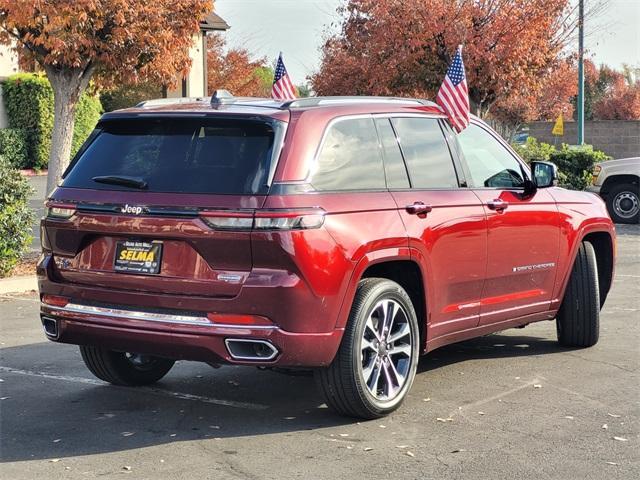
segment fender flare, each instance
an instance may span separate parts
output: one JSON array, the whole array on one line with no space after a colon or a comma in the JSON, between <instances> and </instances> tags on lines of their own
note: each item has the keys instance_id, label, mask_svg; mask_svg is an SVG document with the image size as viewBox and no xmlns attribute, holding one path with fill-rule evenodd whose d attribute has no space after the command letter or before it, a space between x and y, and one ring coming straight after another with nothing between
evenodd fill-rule
<instances>
[{"instance_id":1,"label":"fender flare","mask_svg":"<svg viewBox=\"0 0 640 480\"><path fill-rule=\"evenodd\" d=\"M616 233L610 222L602 221L594 221L594 222L582 224L575 237L577 239L573 244L569 256L571 260L563 273L563 277L556 280L556 289L557 295L551 300L551 310L559 309L564 297L572 269L575 262L580 244L584 241L585 237L593 233L605 233L611 238L612 250L612 269L611 274L612 284L615 271L616 245Z\"/></svg>"},{"instance_id":2,"label":"fender flare","mask_svg":"<svg viewBox=\"0 0 640 480\"><path fill-rule=\"evenodd\" d=\"M420 266L412 257L410 247L393 247L368 251L356 262L351 274L347 289L344 294L338 316L336 322L335 328L339 329L343 329L346 325L356 292L358 284L367 268L373 265L393 261L412 261Z\"/></svg>"}]
</instances>

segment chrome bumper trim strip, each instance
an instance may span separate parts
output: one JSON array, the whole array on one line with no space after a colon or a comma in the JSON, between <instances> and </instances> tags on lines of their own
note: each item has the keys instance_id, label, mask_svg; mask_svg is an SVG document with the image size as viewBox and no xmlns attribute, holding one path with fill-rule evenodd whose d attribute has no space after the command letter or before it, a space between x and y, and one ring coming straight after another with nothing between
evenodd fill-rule
<instances>
[{"instance_id":1,"label":"chrome bumper trim strip","mask_svg":"<svg viewBox=\"0 0 640 480\"><path fill-rule=\"evenodd\" d=\"M102 307L71 303L61 307L41 303L41 305L53 311L75 313L105 317L117 318L165 323L223 328L244 329L248 330L257 329L265 329L270 330L278 327L273 326L264 326L221 324L211 322L207 317L180 315L158 313Z\"/></svg>"}]
</instances>

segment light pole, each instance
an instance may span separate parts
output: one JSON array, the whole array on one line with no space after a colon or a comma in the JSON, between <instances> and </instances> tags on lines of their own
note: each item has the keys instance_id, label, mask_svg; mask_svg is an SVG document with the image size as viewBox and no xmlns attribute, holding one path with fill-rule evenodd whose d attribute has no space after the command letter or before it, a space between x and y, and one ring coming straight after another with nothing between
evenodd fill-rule
<instances>
[{"instance_id":1,"label":"light pole","mask_svg":"<svg viewBox=\"0 0 640 480\"><path fill-rule=\"evenodd\" d=\"M577 145L584 145L584 64L584 0L579 0L579 16L578 25L579 29L578 38L579 43L578 56L578 95L577 108L578 112L577 119L578 123L577 128Z\"/></svg>"}]
</instances>

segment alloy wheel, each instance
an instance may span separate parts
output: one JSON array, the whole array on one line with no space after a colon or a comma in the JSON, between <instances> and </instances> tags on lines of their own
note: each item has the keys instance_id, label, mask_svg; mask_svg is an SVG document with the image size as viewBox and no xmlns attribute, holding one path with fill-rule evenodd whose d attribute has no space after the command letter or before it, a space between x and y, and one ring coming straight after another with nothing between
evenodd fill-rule
<instances>
[{"instance_id":1,"label":"alloy wheel","mask_svg":"<svg viewBox=\"0 0 640 480\"><path fill-rule=\"evenodd\" d=\"M378 400L385 401L391 400L399 394L406 382L410 371L412 360L412 332L407 314L402 306L394 300L386 298L377 302L367 319L361 340L361 365L363 378L369 393Z\"/></svg>"}]
</instances>

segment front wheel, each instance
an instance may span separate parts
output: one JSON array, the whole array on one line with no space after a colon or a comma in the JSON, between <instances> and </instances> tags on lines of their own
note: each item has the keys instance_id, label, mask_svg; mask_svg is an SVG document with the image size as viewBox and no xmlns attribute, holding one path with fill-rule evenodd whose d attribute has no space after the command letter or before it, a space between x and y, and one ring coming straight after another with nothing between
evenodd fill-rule
<instances>
[{"instance_id":1,"label":"front wheel","mask_svg":"<svg viewBox=\"0 0 640 480\"><path fill-rule=\"evenodd\" d=\"M406 396L414 380L419 354L419 331L415 310L409 297L401 286L389 280L376 278L370 278L360 281L339 350L330 367L315 371L316 379L328 406L343 415L369 419L383 417L398 408Z\"/></svg>"},{"instance_id":2,"label":"front wheel","mask_svg":"<svg viewBox=\"0 0 640 480\"><path fill-rule=\"evenodd\" d=\"M112 351L92 346L80 346L81 356L86 366L97 378L116 385L127 386L138 386L152 384L164 377L176 362L172 360L134 353Z\"/></svg>"},{"instance_id":3,"label":"front wheel","mask_svg":"<svg viewBox=\"0 0 640 480\"><path fill-rule=\"evenodd\" d=\"M579 248L560 309L556 318L557 336L559 343L564 346L585 348L595 345L599 338L599 320L600 306L597 262L595 252L591 243L582 241Z\"/></svg>"}]
</instances>

